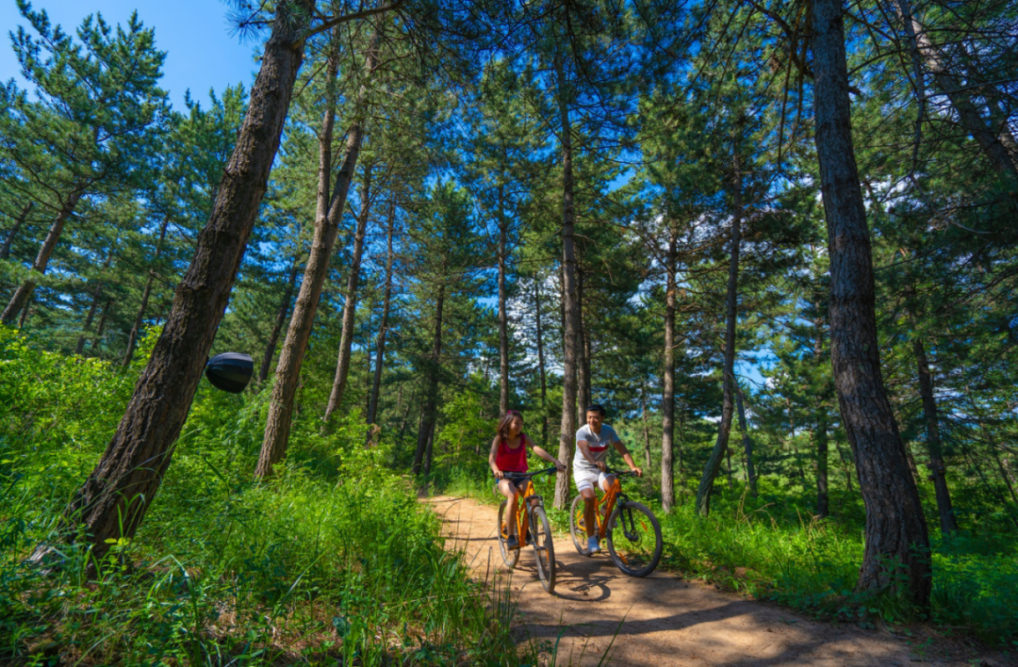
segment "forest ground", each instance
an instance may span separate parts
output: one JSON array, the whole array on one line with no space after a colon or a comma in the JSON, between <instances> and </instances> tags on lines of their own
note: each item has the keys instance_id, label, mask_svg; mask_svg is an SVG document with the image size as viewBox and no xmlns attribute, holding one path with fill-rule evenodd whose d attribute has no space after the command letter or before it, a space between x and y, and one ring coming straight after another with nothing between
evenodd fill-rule
<instances>
[{"instance_id":1,"label":"forest ground","mask_svg":"<svg viewBox=\"0 0 1018 667\"><path fill-rule=\"evenodd\" d=\"M516 604L519 642L545 642L547 655L560 635L555 665L679 666L776 667L807 665L818 667L904 666L916 663L943 666L1005 667L1012 659L1002 654L980 651L963 643L931 635L920 628L910 628L911 638L884 630L864 631L855 626L814 621L776 605L728 593L660 569L645 579L630 578L616 569L604 554L591 559L577 554L568 535L556 534L557 582L554 597L547 595L538 580L531 549L525 548L510 583L512 602ZM440 517L447 549L462 552L475 577L492 583L508 573L499 555L495 529L498 509L469 498L437 496L425 499Z\"/></svg>"}]
</instances>

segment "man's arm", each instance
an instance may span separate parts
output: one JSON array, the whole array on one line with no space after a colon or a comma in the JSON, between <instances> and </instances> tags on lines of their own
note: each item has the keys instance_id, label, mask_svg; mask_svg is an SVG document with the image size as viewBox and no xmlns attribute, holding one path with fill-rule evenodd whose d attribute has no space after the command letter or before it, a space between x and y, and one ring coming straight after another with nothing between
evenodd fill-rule
<instances>
[{"instance_id":1,"label":"man's arm","mask_svg":"<svg viewBox=\"0 0 1018 667\"><path fill-rule=\"evenodd\" d=\"M638 477L642 475L642 469L636 466L633 458L629 451L621 440L616 440L613 444L617 452L621 454L624 460L629 467L631 471L635 472Z\"/></svg>"}]
</instances>

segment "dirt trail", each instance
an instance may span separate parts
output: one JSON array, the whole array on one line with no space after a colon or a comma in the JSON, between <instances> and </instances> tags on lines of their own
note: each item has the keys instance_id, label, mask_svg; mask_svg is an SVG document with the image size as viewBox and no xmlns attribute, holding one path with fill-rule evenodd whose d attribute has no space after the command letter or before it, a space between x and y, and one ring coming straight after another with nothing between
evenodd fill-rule
<instances>
[{"instance_id":1,"label":"dirt trail","mask_svg":"<svg viewBox=\"0 0 1018 667\"><path fill-rule=\"evenodd\" d=\"M512 594L518 605L521 637L554 642L561 632L558 654L558 665L597 665L610 646L610 665L669 667L778 667L808 665L814 667L902 667L914 664L946 666L1006 666L1001 656L946 654L944 646L924 650L886 632L864 632L854 627L814 622L777 606L746 599L660 571L642 580L624 576L604 554L591 558L578 555L568 535L557 535L555 542L558 580L554 597L547 595L537 577L532 549L526 547L512 576ZM442 496L426 499L443 520L443 533L447 538L447 548L462 552L479 579L505 568L499 555L495 531L497 509L469 499Z\"/></svg>"}]
</instances>

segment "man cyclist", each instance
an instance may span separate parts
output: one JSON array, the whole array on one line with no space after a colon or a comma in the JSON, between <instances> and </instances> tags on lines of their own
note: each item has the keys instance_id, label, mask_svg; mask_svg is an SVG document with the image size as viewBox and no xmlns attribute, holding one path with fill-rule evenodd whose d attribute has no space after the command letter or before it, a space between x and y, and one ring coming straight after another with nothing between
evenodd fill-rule
<instances>
[{"instance_id":1,"label":"man cyclist","mask_svg":"<svg viewBox=\"0 0 1018 667\"><path fill-rule=\"evenodd\" d=\"M588 549L591 554L599 552L600 548L596 531L594 484L598 484L603 492L608 491L615 482L615 476L606 474L606 461L609 445L613 446L622 456L627 465L638 476L642 476L642 469L636 466L630 453L611 426L603 423L606 412L601 404L593 404L586 408L586 424L576 432L576 449L573 462L573 477L578 491L584 500L584 522L588 536Z\"/></svg>"}]
</instances>

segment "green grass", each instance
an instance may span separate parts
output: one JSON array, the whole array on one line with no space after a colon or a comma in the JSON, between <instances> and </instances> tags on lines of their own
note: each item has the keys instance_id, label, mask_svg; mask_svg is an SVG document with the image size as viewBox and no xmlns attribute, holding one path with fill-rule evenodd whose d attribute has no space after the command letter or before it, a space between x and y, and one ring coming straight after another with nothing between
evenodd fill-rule
<instances>
[{"instance_id":1,"label":"green grass","mask_svg":"<svg viewBox=\"0 0 1018 667\"><path fill-rule=\"evenodd\" d=\"M684 500L665 516L650 481L625 481L626 492L649 505L660 520L665 544L661 567L755 597L775 601L819 618L856 623L868 628L877 623L906 624L921 620L907 601L890 594L859 594L854 589L863 555L863 513L853 497L838 498L843 515L830 519L816 519L808 509L811 498L795 492L785 480L761 478L759 499L748 498L737 486L733 493L723 481L717 484L710 517L704 519L695 514L691 489L684 489ZM931 624L943 633L976 638L990 645L1018 650L1018 543L1013 536L964 533L945 540L931 527L934 574ZM442 480L448 493L466 495L495 505L501 498L492 493L489 474L479 466L472 472L463 468ZM568 513L550 508L549 515L559 530L568 531ZM541 479L538 487L550 507L554 492L551 479Z\"/></svg>"},{"instance_id":2,"label":"green grass","mask_svg":"<svg viewBox=\"0 0 1018 667\"><path fill-rule=\"evenodd\" d=\"M471 580L462 562L444 552L437 517L418 503L412 484L380 463L391 455L384 447L365 452L357 415L341 419L328 437L319 434L318 419L297 422L288 460L272 483L253 482L267 393L238 397L201 389L189 416L168 474L137 536L114 545L96 581L85 578L88 550L68 544L57 520L70 495L91 469L115 427L133 385L136 369L124 374L105 364L51 355L0 329L0 582L0 665L452 665L467 664L514 665L533 660L536 647L517 648L510 631L512 609L498 588L487 592ZM41 542L58 546L61 566L45 571L25 560Z\"/></svg>"}]
</instances>

